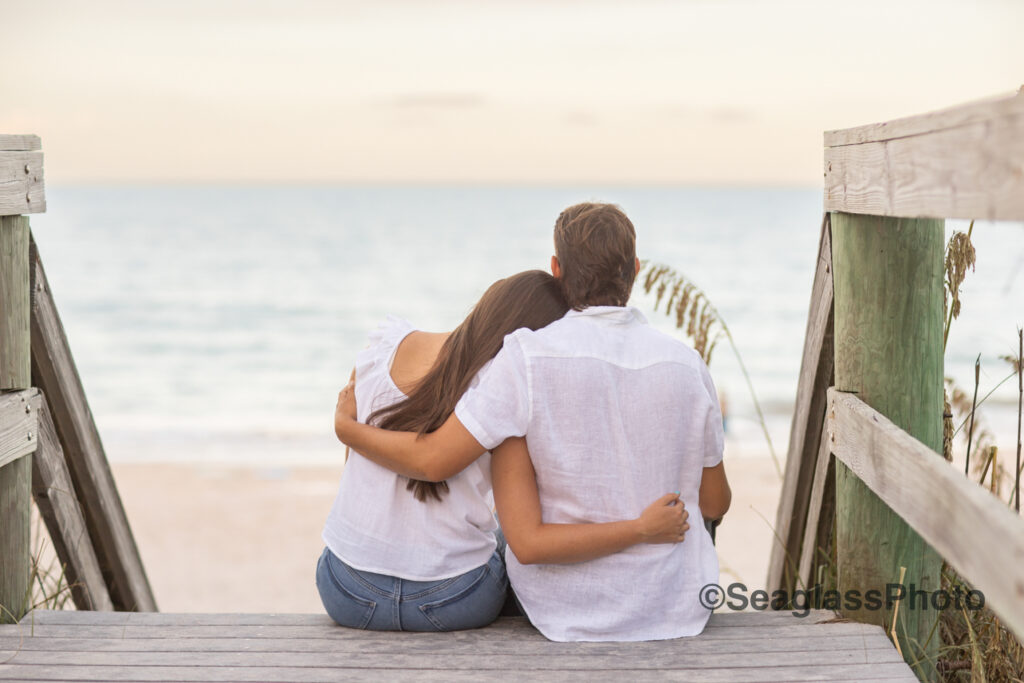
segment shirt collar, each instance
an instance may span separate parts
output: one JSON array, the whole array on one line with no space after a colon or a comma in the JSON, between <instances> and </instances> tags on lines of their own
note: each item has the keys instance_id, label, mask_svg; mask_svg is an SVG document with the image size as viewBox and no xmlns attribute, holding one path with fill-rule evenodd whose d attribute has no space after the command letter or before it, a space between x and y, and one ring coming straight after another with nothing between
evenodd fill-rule
<instances>
[{"instance_id":1,"label":"shirt collar","mask_svg":"<svg viewBox=\"0 0 1024 683\"><path fill-rule=\"evenodd\" d=\"M623 307L617 306L589 306L581 311L570 310L566 313L565 318L586 317L610 323L625 324L634 323L647 324L647 319L636 307L630 306Z\"/></svg>"}]
</instances>

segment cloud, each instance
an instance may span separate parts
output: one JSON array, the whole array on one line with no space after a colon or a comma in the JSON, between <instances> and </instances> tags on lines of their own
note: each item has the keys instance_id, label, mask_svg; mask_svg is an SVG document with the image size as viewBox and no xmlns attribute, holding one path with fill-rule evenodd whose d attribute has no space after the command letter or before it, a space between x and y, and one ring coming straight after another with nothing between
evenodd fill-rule
<instances>
[{"instance_id":1,"label":"cloud","mask_svg":"<svg viewBox=\"0 0 1024 683\"><path fill-rule=\"evenodd\" d=\"M740 106L721 106L713 107L688 105L675 103L663 107L664 114L670 118L688 119L694 121L710 122L724 124L735 124L752 123L758 119L759 115L753 108Z\"/></svg>"},{"instance_id":2,"label":"cloud","mask_svg":"<svg viewBox=\"0 0 1024 683\"><path fill-rule=\"evenodd\" d=\"M563 120L567 125L575 127L588 127L596 125L598 121L597 117L591 113L586 111L575 110L567 113Z\"/></svg>"},{"instance_id":3,"label":"cloud","mask_svg":"<svg viewBox=\"0 0 1024 683\"><path fill-rule=\"evenodd\" d=\"M483 106L486 101L484 97L477 93L439 92L409 93L399 95L379 101L379 105L400 109L469 109Z\"/></svg>"}]
</instances>

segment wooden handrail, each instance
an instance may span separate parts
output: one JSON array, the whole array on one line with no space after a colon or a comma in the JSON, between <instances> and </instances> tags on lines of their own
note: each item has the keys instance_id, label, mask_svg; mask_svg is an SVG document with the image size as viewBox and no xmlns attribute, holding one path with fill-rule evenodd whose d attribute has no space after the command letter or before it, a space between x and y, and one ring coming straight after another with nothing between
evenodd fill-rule
<instances>
[{"instance_id":1,"label":"wooden handrail","mask_svg":"<svg viewBox=\"0 0 1024 683\"><path fill-rule=\"evenodd\" d=\"M892 121L825 133L824 176L825 210L884 216L1014 220L1024 220L1024 93Z\"/></svg>"},{"instance_id":2,"label":"wooden handrail","mask_svg":"<svg viewBox=\"0 0 1024 683\"><path fill-rule=\"evenodd\" d=\"M969 480L930 448L912 437L854 395L830 388L828 392L828 428L831 451L842 461L881 499L944 557L951 566L985 596L986 603L1018 637L1024 638L1024 528L1024 520L989 492Z\"/></svg>"}]
</instances>

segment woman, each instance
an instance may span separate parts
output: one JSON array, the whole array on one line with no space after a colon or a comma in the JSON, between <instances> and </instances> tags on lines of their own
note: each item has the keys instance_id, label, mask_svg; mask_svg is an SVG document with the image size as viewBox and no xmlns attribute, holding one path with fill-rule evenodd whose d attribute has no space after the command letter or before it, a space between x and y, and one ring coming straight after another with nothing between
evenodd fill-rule
<instances>
[{"instance_id":1,"label":"woman","mask_svg":"<svg viewBox=\"0 0 1024 683\"><path fill-rule=\"evenodd\" d=\"M507 587L501 535L493 515L489 456L485 455L446 482L433 483L407 480L353 452L347 463L337 497L322 533L326 546L317 564L316 581L326 611L340 625L378 630L444 631L480 627L494 621L503 606ZM562 317L568 309L553 278L542 271L527 271L499 281L490 287L463 323L451 333L420 332L403 320L391 317L370 337L370 346L359 354L354 372L358 420L391 429L427 433L444 422L479 370L500 351L505 335L524 326L536 330ZM634 520L601 524L546 525L539 523L531 560L542 563L571 562L612 553L638 543L680 542L688 526L677 494L666 494Z\"/></svg>"}]
</instances>

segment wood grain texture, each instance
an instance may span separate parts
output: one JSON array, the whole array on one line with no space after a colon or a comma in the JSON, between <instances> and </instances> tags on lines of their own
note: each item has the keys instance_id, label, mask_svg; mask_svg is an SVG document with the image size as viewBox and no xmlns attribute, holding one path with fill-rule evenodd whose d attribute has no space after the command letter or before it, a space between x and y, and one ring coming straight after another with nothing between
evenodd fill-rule
<instances>
[{"instance_id":1,"label":"wood grain texture","mask_svg":"<svg viewBox=\"0 0 1024 683\"><path fill-rule=\"evenodd\" d=\"M916 136L1024 114L1024 97L1019 93L997 96L908 117L845 129L826 131L824 135L824 146L833 147L883 141L906 137Z\"/></svg>"},{"instance_id":2,"label":"wood grain texture","mask_svg":"<svg viewBox=\"0 0 1024 683\"><path fill-rule=\"evenodd\" d=\"M44 212L46 208L43 169L43 153L39 151L0 151L0 216L32 214Z\"/></svg>"},{"instance_id":3,"label":"wood grain texture","mask_svg":"<svg viewBox=\"0 0 1024 683\"><path fill-rule=\"evenodd\" d=\"M41 149L41 140L37 135L29 134L0 134L0 151L35 151Z\"/></svg>"},{"instance_id":4,"label":"wood grain texture","mask_svg":"<svg viewBox=\"0 0 1024 683\"><path fill-rule=\"evenodd\" d=\"M833 452L877 495L927 541L966 579L985 594L986 603L1019 638L1024 638L1024 526L1024 520L988 492L954 469L931 448L914 438L855 396L831 390L829 431Z\"/></svg>"},{"instance_id":5,"label":"wood grain texture","mask_svg":"<svg viewBox=\"0 0 1024 683\"><path fill-rule=\"evenodd\" d=\"M75 604L79 610L114 610L102 573L64 457L48 405L43 401L39 411L39 447L33 458L33 494L38 510L47 527L51 541L61 564Z\"/></svg>"},{"instance_id":6,"label":"wood grain texture","mask_svg":"<svg viewBox=\"0 0 1024 683\"><path fill-rule=\"evenodd\" d=\"M766 586L769 591L781 589L791 592L795 585L795 573L800 560L803 535L818 447L822 437L827 389L832 384L833 362L833 294L830 217L827 213L822 220L817 264L813 284L795 405L787 453L785 473L775 523L776 542L772 545Z\"/></svg>"},{"instance_id":7,"label":"wood grain texture","mask_svg":"<svg viewBox=\"0 0 1024 683\"><path fill-rule=\"evenodd\" d=\"M156 611L156 604L94 421L46 277L35 243L31 242L32 295L31 344L33 383L41 389L46 397L74 486L83 510L89 536L92 540L115 609L133 611Z\"/></svg>"},{"instance_id":8,"label":"wood grain texture","mask_svg":"<svg viewBox=\"0 0 1024 683\"><path fill-rule=\"evenodd\" d=\"M519 656L575 654L642 657L664 651L665 646L657 641L633 643L554 643L543 638L510 640L492 633L486 637L433 639L423 638L421 634L378 633L376 638L351 638L342 632L327 637L278 639L264 638L89 638L88 634L78 637L47 637L41 635L21 638L10 636L0 636L0 650L123 652L288 652L297 653L338 652L357 652L376 655L425 653L435 653L442 647L445 653L489 655L507 653L511 643ZM687 654L733 652L755 656L765 652L789 652L795 657L835 650L893 650L891 642L877 628L870 633L836 635L811 633L809 637L796 638L754 637L730 639L727 643L719 639L694 638L685 642Z\"/></svg>"},{"instance_id":9,"label":"wood grain texture","mask_svg":"<svg viewBox=\"0 0 1024 683\"><path fill-rule=\"evenodd\" d=\"M1011 220L1024 220L1024 96L1018 95L1008 99L895 122L826 134L826 146L824 159L825 210L886 216Z\"/></svg>"},{"instance_id":10,"label":"wood grain texture","mask_svg":"<svg viewBox=\"0 0 1024 683\"><path fill-rule=\"evenodd\" d=\"M35 451L38 443L38 409L40 402L39 392L35 389L27 389L22 391L0 393L0 467Z\"/></svg>"},{"instance_id":11,"label":"wood grain texture","mask_svg":"<svg viewBox=\"0 0 1024 683\"><path fill-rule=\"evenodd\" d=\"M29 248L29 227L28 218L24 216L0 216L0 390L25 389L31 385L30 359L29 350L30 343Z\"/></svg>"},{"instance_id":12,"label":"wood grain texture","mask_svg":"<svg viewBox=\"0 0 1024 683\"><path fill-rule=\"evenodd\" d=\"M0 420L0 460L10 460L0 466L0 622L17 621L28 607L30 576L31 455L23 452L25 446L35 435L25 424L25 405L19 402L24 394L19 391L12 410L6 410ZM0 390L24 390L30 386L29 328L29 230L27 217L19 216L1 216L0 221ZM10 454L20 454L12 459Z\"/></svg>"},{"instance_id":13,"label":"wood grain texture","mask_svg":"<svg viewBox=\"0 0 1024 683\"><path fill-rule=\"evenodd\" d=\"M257 665L242 667L121 667L9 664L0 666L0 679L62 681L100 681L107 683L126 681L250 681L262 683L327 683L377 681L413 681L417 683L454 683L487 680L538 681L548 683L628 680L635 683L670 681L682 683L760 683L814 681L899 681L903 683L916 683L916 679L903 663L854 664L842 666L804 664L775 667L736 669L719 669L607 670L601 660L590 662L585 669L551 669L532 671L519 668L503 669L480 658L478 666L470 670L378 668L372 669L326 667L266 667Z\"/></svg>"},{"instance_id":14,"label":"wood grain texture","mask_svg":"<svg viewBox=\"0 0 1024 683\"><path fill-rule=\"evenodd\" d=\"M475 680L686 681L916 680L879 628L862 624L835 621L832 612L816 611L801 619L786 612L715 613L704 632L697 637L643 642L559 643L546 640L524 618L504 618L483 629L445 633L407 633L363 631L339 627L323 614L173 614L54 612L37 609L16 625L0 628L0 679L38 680L281 681L388 680L445 681Z\"/></svg>"},{"instance_id":15,"label":"wood grain texture","mask_svg":"<svg viewBox=\"0 0 1024 683\"><path fill-rule=\"evenodd\" d=\"M328 615L319 613L185 613L161 612L83 612L37 609L24 616L21 624L31 626L60 624L90 627L100 625L175 626L296 626L324 628L334 628L334 623ZM726 628L783 625L807 626L835 622L836 614L829 610L812 610L805 616L795 618L789 610L777 611L717 611L712 614L704 631ZM503 632L534 636L543 640L539 633L524 617L508 617L497 621ZM474 633L473 631L460 631L441 635L425 633L398 637L436 637L451 638ZM381 632L348 630L348 637L380 637Z\"/></svg>"},{"instance_id":16,"label":"wood grain texture","mask_svg":"<svg viewBox=\"0 0 1024 683\"><path fill-rule=\"evenodd\" d=\"M799 585L808 589L814 586L816 576L815 567L820 564L819 549L823 534L820 524L822 520L822 510L828 485L828 475L831 469L831 459L830 444L827 432L827 425L823 422L819 445L815 460L815 465L800 554L798 574Z\"/></svg>"},{"instance_id":17,"label":"wood grain texture","mask_svg":"<svg viewBox=\"0 0 1024 683\"><path fill-rule=\"evenodd\" d=\"M903 219L835 213L832 218L835 313L835 387L854 393L909 432L941 453L943 400L943 221L931 219ZM940 589L941 559L923 539L842 463L835 464L837 581L839 592L877 590L900 580L902 567L906 569L904 582L927 592ZM937 661L937 639L929 637L937 617L935 610L905 609L899 610L901 649L908 660ZM881 625L892 625L892 609L843 611L845 616ZM929 643L928 652L921 652L915 643ZM918 481L906 480L903 486L919 486Z\"/></svg>"}]
</instances>

